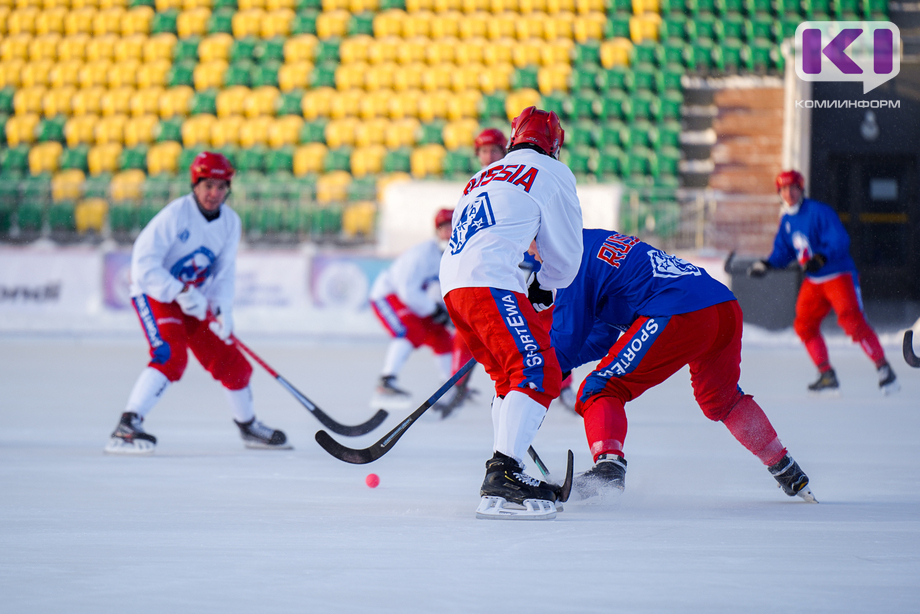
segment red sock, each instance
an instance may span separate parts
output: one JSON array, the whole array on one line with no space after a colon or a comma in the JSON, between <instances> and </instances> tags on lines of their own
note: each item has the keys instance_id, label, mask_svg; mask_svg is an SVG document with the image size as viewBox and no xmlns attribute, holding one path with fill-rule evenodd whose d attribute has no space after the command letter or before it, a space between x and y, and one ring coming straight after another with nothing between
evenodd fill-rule
<instances>
[{"instance_id":1,"label":"red sock","mask_svg":"<svg viewBox=\"0 0 920 614\"><path fill-rule=\"evenodd\" d=\"M804 342L805 347L810 357L821 373L823 373L831 369L829 361L829 356L826 344L822 336L818 335Z\"/></svg>"},{"instance_id":2,"label":"red sock","mask_svg":"<svg viewBox=\"0 0 920 614\"><path fill-rule=\"evenodd\" d=\"M622 449L624 444L628 426L625 408L622 402L612 397L602 396L591 400L584 411L585 430L589 446L595 461L602 454L616 454L620 456L624 456Z\"/></svg>"},{"instance_id":3,"label":"red sock","mask_svg":"<svg viewBox=\"0 0 920 614\"><path fill-rule=\"evenodd\" d=\"M769 420L763 411L750 395L744 395L732 409L723 422L734 437L746 448L759 458L764 465L770 466L782 459L786 452Z\"/></svg>"}]
</instances>

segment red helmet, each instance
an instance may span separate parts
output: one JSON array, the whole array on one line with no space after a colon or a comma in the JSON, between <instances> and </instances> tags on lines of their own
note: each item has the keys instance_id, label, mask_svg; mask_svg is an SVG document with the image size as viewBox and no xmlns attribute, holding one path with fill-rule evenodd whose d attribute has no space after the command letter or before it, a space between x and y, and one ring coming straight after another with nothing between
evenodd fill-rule
<instances>
[{"instance_id":1,"label":"red helmet","mask_svg":"<svg viewBox=\"0 0 920 614\"><path fill-rule=\"evenodd\" d=\"M507 147L507 140L504 134L499 129L493 128L489 128L480 133L475 140L474 147L477 151L481 147L488 145L497 145L503 150Z\"/></svg>"},{"instance_id":2,"label":"red helmet","mask_svg":"<svg viewBox=\"0 0 920 614\"><path fill-rule=\"evenodd\" d=\"M435 229L439 228L442 224L451 224L454 210L446 208L442 208L436 213L435 220Z\"/></svg>"},{"instance_id":3,"label":"red helmet","mask_svg":"<svg viewBox=\"0 0 920 614\"><path fill-rule=\"evenodd\" d=\"M197 155L193 161L190 167L192 186L196 185L200 180L208 178L223 179L229 183L234 175L235 171L229 160L223 155L219 153L209 152L205 151Z\"/></svg>"},{"instance_id":4,"label":"red helmet","mask_svg":"<svg viewBox=\"0 0 920 614\"><path fill-rule=\"evenodd\" d=\"M797 185L800 190L804 190L805 182L803 175L797 171L793 170L785 171L778 174L775 181L777 192L779 192L782 187L793 185Z\"/></svg>"},{"instance_id":5,"label":"red helmet","mask_svg":"<svg viewBox=\"0 0 920 614\"><path fill-rule=\"evenodd\" d=\"M537 146L545 153L557 159L559 150L564 141L564 131L561 126L558 116L553 111L547 112L532 106L523 110L521 114L512 121L512 131L510 141L510 147L522 143L531 143Z\"/></svg>"}]
</instances>

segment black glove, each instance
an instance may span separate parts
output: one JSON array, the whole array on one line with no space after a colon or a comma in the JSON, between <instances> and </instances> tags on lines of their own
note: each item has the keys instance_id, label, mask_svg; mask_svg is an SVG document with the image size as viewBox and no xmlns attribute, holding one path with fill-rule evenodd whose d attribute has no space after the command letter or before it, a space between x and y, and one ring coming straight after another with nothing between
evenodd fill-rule
<instances>
[{"instance_id":1,"label":"black glove","mask_svg":"<svg viewBox=\"0 0 920 614\"><path fill-rule=\"evenodd\" d=\"M442 304L438 304L434 313L430 316L433 322L440 325L445 325L445 326L451 322L450 317L446 309Z\"/></svg>"},{"instance_id":2,"label":"black glove","mask_svg":"<svg viewBox=\"0 0 920 614\"><path fill-rule=\"evenodd\" d=\"M532 274L528 288L528 298L535 310L540 312L550 308L553 304L554 298L552 291L541 288L536 276L536 274Z\"/></svg>"},{"instance_id":3,"label":"black glove","mask_svg":"<svg viewBox=\"0 0 920 614\"><path fill-rule=\"evenodd\" d=\"M821 269L825 265L827 260L825 256L821 254L814 254L805 264L803 268L806 273L815 273Z\"/></svg>"},{"instance_id":4,"label":"black glove","mask_svg":"<svg viewBox=\"0 0 920 614\"><path fill-rule=\"evenodd\" d=\"M772 267L767 260L757 260L748 267L747 272L748 277L755 278L763 278Z\"/></svg>"}]
</instances>

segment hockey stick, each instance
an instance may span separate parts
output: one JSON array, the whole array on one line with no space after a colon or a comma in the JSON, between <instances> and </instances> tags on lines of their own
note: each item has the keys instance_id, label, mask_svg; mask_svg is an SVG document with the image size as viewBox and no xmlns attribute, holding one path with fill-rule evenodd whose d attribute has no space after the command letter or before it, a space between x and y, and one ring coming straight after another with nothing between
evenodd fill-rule
<instances>
[{"instance_id":1,"label":"hockey stick","mask_svg":"<svg viewBox=\"0 0 920 614\"><path fill-rule=\"evenodd\" d=\"M235 336L231 334L230 338L234 344L247 354L262 367L286 389L315 417L325 426L337 434L353 437L363 435L375 429L387 418L388 414L385 410L380 409L371 419L362 424L352 426L340 424L331 418L272 368Z\"/></svg>"},{"instance_id":2,"label":"hockey stick","mask_svg":"<svg viewBox=\"0 0 920 614\"><path fill-rule=\"evenodd\" d=\"M388 452L406 431L414 423L472 368L476 363L475 359L471 359L461 368L411 414L402 421L382 438L367 448L359 449L354 449L344 446L332 438L329 434L322 430L318 431L315 436L317 443L331 455L340 460L354 464L365 464L375 461Z\"/></svg>"},{"instance_id":3,"label":"hockey stick","mask_svg":"<svg viewBox=\"0 0 920 614\"><path fill-rule=\"evenodd\" d=\"M908 365L915 368L920 368L920 357L915 354L913 350L913 330L909 330L904 333L903 344L903 356Z\"/></svg>"},{"instance_id":4,"label":"hockey stick","mask_svg":"<svg viewBox=\"0 0 920 614\"><path fill-rule=\"evenodd\" d=\"M563 503L567 501L571 493L573 478L573 454L571 450L568 450L567 459L566 477L562 485L557 484L551 475L548 469L539 456L533 446L529 446L528 452L547 482L557 488L557 499Z\"/></svg>"},{"instance_id":5,"label":"hockey stick","mask_svg":"<svg viewBox=\"0 0 920 614\"><path fill-rule=\"evenodd\" d=\"M732 275L732 266L736 253L733 249L729 254L725 261L724 266L724 272Z\"/></svg>"}]
</instances>

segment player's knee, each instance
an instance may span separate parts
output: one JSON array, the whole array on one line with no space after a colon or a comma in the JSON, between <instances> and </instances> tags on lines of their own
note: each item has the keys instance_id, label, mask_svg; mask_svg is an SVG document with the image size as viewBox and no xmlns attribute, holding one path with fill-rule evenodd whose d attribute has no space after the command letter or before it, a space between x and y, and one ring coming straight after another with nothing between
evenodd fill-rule
<instances>
[{"instance_id":1,"label":"player's knee","mask_svg":"<svg viewBox=\"0 0 920 614\"><path fill-rule=\"evenodd\" d=\"M252 373L252 366L240 355L238 359L234 360L229 367L223 370L218 378L222 385L229 390L239 390L248 386Z\"/></svg>"},{"instance_id":2,"label":"player's knee","mask_svg":"<svg viewBox=\"0 0 920 614\"><path fill-rule=\"evenodd\" d=\"M164 374L170 382L175 382L180 380L188 364L188 358L187 351L170 351L168 359L164 362L160 363L156 361L156 357L148 365ZM165 347L169 347L166 343Z\"/></svg>"},{"instance_id":3,"label":"player's knee","mask_svg":"<svg viewBox=\"0 0 920 614\"><path fill-rule=\"evenodd\" d=\"M753 398L749 395L745 395L737 386L733 392L713 395L707 398L702 399L698 399L698 403L704 415L709 419L713 421L722 421L731 413L734 408L746 398Z\"/></svg>"},{"instance_id":4,"label":"player's knee","mask_svg":"<svg viewBox=\"0 0 920 614\"><path fill-rule=\"evenodd\" d=\"M871 328L860 310L848 310L838 315L838 322L846 334L855 341L858 342L870 335L871 335Z\"/></svg>"},{"instance_id":5,"label":"player's knee","mask_svg":"<svg viewBox=\"0 0 920 614\"><path fill-rule=\"evenodd\" d=\"M816 323L809 320L805 320L800 318L796 318L793 324L793 327L798 337L804 342L820 334L820 322Z\"/></svg>"}]
</instances>

